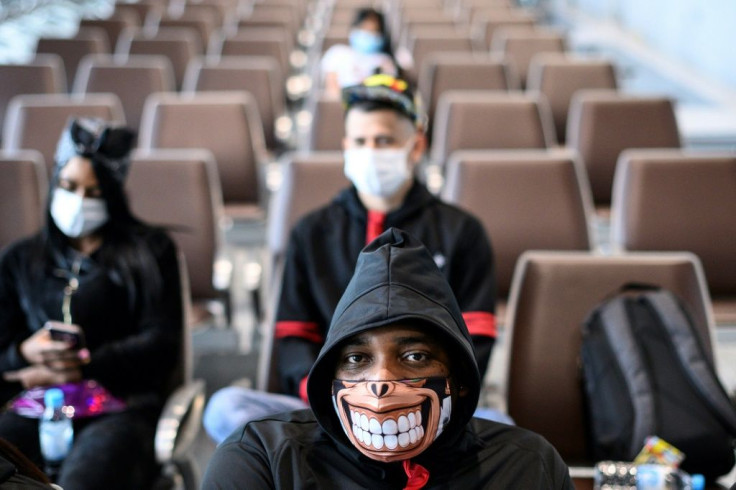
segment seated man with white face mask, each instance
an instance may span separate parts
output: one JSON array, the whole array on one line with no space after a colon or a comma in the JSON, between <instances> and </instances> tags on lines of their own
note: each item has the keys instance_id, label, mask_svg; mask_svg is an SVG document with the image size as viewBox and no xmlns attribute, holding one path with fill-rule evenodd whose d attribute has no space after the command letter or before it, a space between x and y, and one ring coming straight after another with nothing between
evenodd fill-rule
<instances>
[{"instance_id":1,"label":"seated man with white face mask","mask_svg":"<svg viewBox=\"0 0 736 490\"><path fill-rule=\"evenodd\" d=\"M338 304L324 344L310 372L307 391L312 409L274 415L246 424L218 447L206 471L202 488L234 489L321 488L420 489L431 488L560 490L573 488L567 467L555 449L539 435L517 427L472 417L479 398L481 382L470 335L449 285L422 244L406 232L393 228L383 233L365 248L358 259L355 273Z\"/></svg>"},{"instance_id":2,"label":"seated man with white face mask","mask_svg":"<svg viewBox=\"0 0 736 490\"><path fill-rule=\"evenodd\" d=\"M346 175L354 185L340 192L330 204L307 215L296 224L290 236L275 329L278 357L278 371L282 392L302 399L306 404L306 378L324 342L333 312L353 273L356 260L362 248L390 226L407 230L425 245L456 296L472 338L477 362L482 376L486 373L496 333L494 311L495 293L494 266L491 246L481 223L473 216L436 198L414 176L414 169L419 163L425 149L425 137L418 123L419 116L414 98L406 82L387 75L373 75L360 84L343 90L343 100L346 108L344 150ZM237 387L229 387L215 393L205 413L204 424L210 435L219 442L255 412L244 409L253 393ZM276 406L282 410L298 408L300 400L282 398L287 404Z\"/></svg>"}]
</instances>

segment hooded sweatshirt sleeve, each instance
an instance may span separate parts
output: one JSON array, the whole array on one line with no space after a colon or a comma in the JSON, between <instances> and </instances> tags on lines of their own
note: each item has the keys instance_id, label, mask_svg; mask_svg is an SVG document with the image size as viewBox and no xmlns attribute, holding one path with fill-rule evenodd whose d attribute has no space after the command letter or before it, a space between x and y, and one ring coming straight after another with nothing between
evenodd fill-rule
<instances>
[{"instance_id":1,"label":"hooded sweatshirt sleeve","mask_svg":"<svg viewBox=\"0 0 736 490\"><path fill-rule=\"evenodd\" d=\"M448 271L448 281L454 293L473 342L477 364L483 378L490 362L491 353L497 336L495 310L496 287L495 282L495 267L491 244L481 223L469 217L465 221L457 246L453 260Z\"/></svg>"},{"instance_id":2,"label":"hooded sweatshirt sleeve","mask_svg":"<svg viewBox=\"0 0 736 490\"><path fill-rule=\"evenodd\" d=\"M287 249L275 327L275 334L279 352L277 366L280 384L285 393L300 397L306 401L306 393L304 389L304 381L316 358L323 343L326 325L322 325L316 319L320 317L316 312L316 307L312 291L308 282L309 275L306 266L308 246L300 237L297 228L292 231Z\"/></svg>"}]
</instances>

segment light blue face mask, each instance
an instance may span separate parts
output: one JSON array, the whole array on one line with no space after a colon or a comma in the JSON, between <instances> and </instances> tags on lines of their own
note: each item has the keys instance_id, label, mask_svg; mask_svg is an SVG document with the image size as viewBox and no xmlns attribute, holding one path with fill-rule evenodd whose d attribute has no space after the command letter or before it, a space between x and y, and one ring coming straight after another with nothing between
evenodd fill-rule
<instances>
[{"instance_id":1,"label":"light blue face mask","mask_svg":"<svg viewBox=\"0 0 736 490\"><path fill-rule=\"evenodd\" d=\"M366 54L379 53L384 44L384 40L382 36L373 32L359 29L353 29L350 33L349 40L351 47L358 52Z\"/></svg>"}]
</instances>

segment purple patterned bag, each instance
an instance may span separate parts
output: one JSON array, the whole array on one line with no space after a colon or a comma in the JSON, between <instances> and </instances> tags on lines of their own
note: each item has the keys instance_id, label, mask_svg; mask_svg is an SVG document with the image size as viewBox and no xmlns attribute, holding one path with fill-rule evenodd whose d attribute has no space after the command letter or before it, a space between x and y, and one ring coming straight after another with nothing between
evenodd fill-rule
<instances>
[{"instance_id":1,"label":"purple patterned bag","mask_svg":"<svg viewBox=\"0 0 736 490\"><path fill-rule=\"evenodd\" d=\"M105 388L94 380L83 380L78 382L61 384L53 387L60 388L64 393L65 411L69 417L76 418L91 417L107 413L120 412L126 408L125 402L115 397ZM50 387L34 387L23 392L9 402L9 410L27 418L40 418L44 410L44 393Z\"/></svg>"}]
</instances>

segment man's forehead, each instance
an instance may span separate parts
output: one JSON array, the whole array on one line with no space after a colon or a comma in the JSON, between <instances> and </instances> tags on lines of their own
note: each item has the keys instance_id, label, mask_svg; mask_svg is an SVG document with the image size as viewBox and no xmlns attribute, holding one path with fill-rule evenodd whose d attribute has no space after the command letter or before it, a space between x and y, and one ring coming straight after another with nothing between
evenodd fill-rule
<instances>
[{"instance_id":1,"label":"man's forehead","mask_svg":"<svg viewBox=\"0 0 736 490\"><path fill-rule=\"evenodd\" d=\"M392 342L401 344L418 343L438 344L439 342L436 336L426 330L419 327L402 325L388 325L390 326L381 327L362 332L350 337L346 341L346 345L368 345L372 343L387 343Z\"/></svg>"},{"instance_id":2,"label":"man's forehead","mask_svg":"<svg viewBox=\"0 0 736 490\"><path fill-rule=\"evenodd\" d=\"M383 109L367 111L357 108L349 110L345 122L346 134L385 132L391 134L396 134L400 129L404 119L394 111L387 109ZM407 120L406 123L410 124Z\"/></svg>"}]
</instances>

